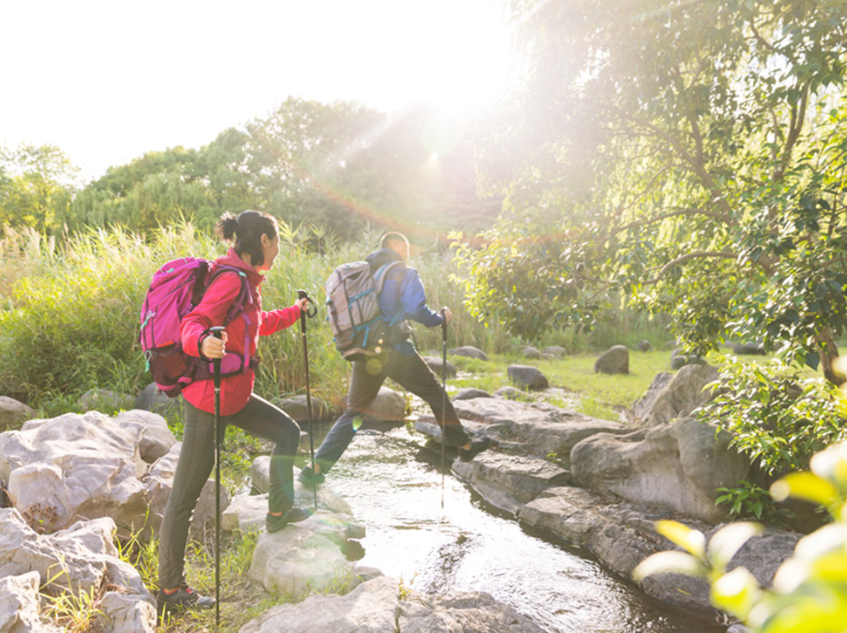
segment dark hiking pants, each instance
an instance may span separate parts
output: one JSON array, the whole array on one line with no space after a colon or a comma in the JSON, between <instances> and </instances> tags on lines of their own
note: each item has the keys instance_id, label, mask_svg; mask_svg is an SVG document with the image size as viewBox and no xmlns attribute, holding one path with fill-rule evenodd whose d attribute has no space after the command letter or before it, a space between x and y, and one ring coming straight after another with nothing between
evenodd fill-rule
<instances>
[{"instance_id":1,"label":"dark hiking pants","mask_svg":"<svg viewBox=\"0 0 847 633\"><path fill-rule=\"evenodd\" d=\"M200 410L185 400L185 425L182 446L170 494L160 530L159 553L159 587L170 588L187 585L184 575L184 556L190 520L200 494L214 467L214 415ZM228 424L233 424L254 435L275 443L270 462L269 512L284 512L293 505L293 464L300 437L300 427L286 413L255 395L251 395L247 405L236 414L221 417L220 431L222 435Z\"/></svg>"},{"instance_id":2,"label":"dark hiking pants","mask_svg":"<svg viewBox=\"0 0 847 633\"><path fill-rule=\"evenodd\" d=\"M341 456L355 435L353 421L367 413L385 379L390 378L407 390L423 399L430 407L443 430L446 446L461 447L469 441L449 398L444 398L443 386L419 354L405 355L391 350L385 355L365 361L353 361L352 374L348 395L348 409L335 423L317 451L315 459L319 464L322 472L327 472ZM446 409L442 410L445 399Z\"/></svg>"}]
</instances>

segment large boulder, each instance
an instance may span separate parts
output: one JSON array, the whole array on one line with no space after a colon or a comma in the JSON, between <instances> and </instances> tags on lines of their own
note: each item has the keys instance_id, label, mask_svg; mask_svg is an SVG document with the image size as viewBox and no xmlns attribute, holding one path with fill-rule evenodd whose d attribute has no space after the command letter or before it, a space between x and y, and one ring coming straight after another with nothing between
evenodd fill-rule
<instances>
[{"instance_id":1,"label":"large boulder","mask_svg":"<svg viewBox=\"0 0 847 633\"><path fill-rule=\"evenodd\" d=\"M468 462L457 460L453 463L452 471L469 484L490 503L504 510L514 513L524 504L532 500L542 491L551 487L565 485L570 481L568 472L546 460L538 458L485 452Z\"/></svg>"},{"instance_id":2,"label":"large boulder","mask_svg":"<svg viewBox=\"0 0 847 633\"><path fill-rule=\"evenodd\" d=\"M659 392L653 396L648 395L652 402L648 413L646 400L639 408L648 426L654 426L668 423L680 417L686 416L699 407L707 403L712 398L712 394L703 388L718 379L718 371L713 366L693 364L684 366L671 380L654 379L655 390L651 384L651 390ZM658 389L659 383L665 386Z\"/></svg>"},{"instance_id":3,"label":"large boulder","mask_svg":"<svg viewBox=\"0 0 847 633\"><path fill-rule=\"evenodd\" d=\"M125 428L134 425L143 432L139 446L139 453L142 460L148 464L152 464L162 457L168 454L177 441L166 420L161 415L141 410L132 410L119 413L114 419L117 424Z\"/></svg>"},{"instance_id":4,"label":"large boulder","mask_svg":"<svg viewBox=\"0 0 847 633\"><path fill-rule=\"evenodd\" d=\"M715 505L718 487L734 487L747 476L750 466L746 457L729 448L731 436L723 431L717 433L713 425L700 423L691 418L684 418L671 425L663 425L626 435L597 434L585 439L574 447L571 453L571 476L576 485L601 494L611 493L634 502L654 504L712 523L727 519L726 510Z\"/></svg>"},{"instance_id":5,"label":"large boulder","mask_svg":"<svg viewBox=\"0 0 847 633\"><path fill-rule=\"evenodd\" d=\"M681 348L677 348L672 352L671 359L671 369L675 371L680 369L685 366L690 365L707 365L706 360L695 354L685 354Z\"/></svg>"},{"instance_id":6,"label":"large boulder","mask_svg":"<svg viewBox=\"0 0 847 633\"><path fill-rule=\"evenodd\" d=\"M308 400L307 395L303 394L285 398L278 403L279 408L289 415L295 421L301 425L308 424L309 419ZM332 415L332 409L330 405L318 398L311 396L311 412L313 421L329 419Z\"/></svg>"},{"instance_id":7,"label":"large boulder","mask_svg":"<svg viewBox=\"0 0 847 633\"><path fill-rule=\"evenodd\" d=\"M523 357L528 359L535 360L540 360L544 358L544 356L539 350L534 347L530 346L523 346L521 352Z\"/></svg>"},{"instance_id":8,"label":"large boulder","mask_svg":"<svg viewBox=\"0 0 847 633\"><path fill-rule=\"evenodd\" d=\"M483 390L475 388L467 387L459 390L452 398L453 401L462 400L468 400L476 398L488 398L492 395Z\"/></svg>"},{"instance_id":9,"label":"large boulder","mask_svg":"<svg viewBox=\"0 0 847 633\"><path fill-rule=\"evenodd\" d=\"M536 367L523 365L510 365L507 369L507 373L509 380L519 388L525 388L531 390L543 390L549 388L549 382L546 376Z\"/></svg>"},{"instance_id":10,"label":"large boulder","mask_svg":"<svg viewBox=\"0 0 847 633\"><path fill-rule=\"evenodd\" d=\"M674 375L669 372L661 372L654 377L646 393L633 404L633 415L636 421L642 424L646 422L657 400Z\"/></svg>"},{"instance_id":11,"label":"large boulder","mask_svg":"<svg viewBox=\"0 0 847 633\"><path fill-rule=\"evenodd\" d=\"M637 343L636 348L639 351L644 352L648 352L653 351L653 346L651 342L647 339L643 339Z\"/></svg>"},{"instance_id":12,"label":"large boulder","mask_svg":"<svg viewBox=\"0 0 847 633\"><path fill-rule=\"evenodd\" d=\"M496 601L488 594L476 592L454 592L444 595L422 595L412 591L403 592L403 600L399 582L382 575L359 585L346 595L313 595L298 604L285 604L272 608L242 627L238 633L337 633L384 633L394 631L409 633L431 633L453 631L457 633L541 633L542 629L510 607Z\"/></svg>"},{"instance_id":13,"label":"large boulder","mask_svg":"<svg viewBox=\"0 0 847 633\"><path fill-rule=\"evenodd\" d=\"M143 526L147 505L143 484L139 479L147 467L140 455L140 446L145 430L137 424L120 422L96 412L90 412L83 415L67 414L51 420L37 420L26 423L20 431L8 431L0 434L0 480L7 482L10 500L16 508L43 531L50 532L65 527L78 518L112 517L118 525L129 530Z\"/></svg>"},{"instance_id":14,"label":"large boulder","mask_svg":"<svg viewBox=\"0 0 847 633\"><path fill-rule=\"evenodd\" d=\"M119 393L104 389L91 389L83 394L80 398L78 402L79 407L85 412L93 410L98 411L113 411L128 410L134 408L134 404L135 398L131 395Z\"/></svg>"},{"instance_id":15,"label":"large boulder","mask_svg":"<svg viewBox=\"0 0 847 633\"><path fill-rule=\"evenodd\" d=\"M442 358L437 356L423 356L422 358L429 367L437 376L440 380L442 378L444 370L444 362ZM446 362L446 371L448 379L457 376L457 368L453 363L448 360Z\"/></svg>"},{"instance_id":16,"label":"large boulder","mask_svg":"<svg viewBox=\"0 0 847 633\"><path fill-rule=\"evenodd\" d=\"M558 359L562 359L567 354L567 350L560 346L548 346L542 351L546 355Z\"/></svg>"},{"instance_id":17,"label":"large boulder","mask_svg":"<svg viewBox=\"0 0 847 633\"><path fill-rule=\"evenodd\" d=\"M139 394L136 398L132 408L153 412L167 418L171 418L179 416L182 406L182 398L171 398L160 391L155 383L149 383Z\"/></svg>"},{"instance_id":18,"label":"large boulder","mask_svg":"<svg viewBox=\"0 0 847 633\"><path fill-rule=\"evenodd\" d=\"M448 354L458 356L473 358L484 361L488 361L489 360L486 354L479 348L472 346L464 346L448 350Z\"/></svg>"},{"instance_id":19,"label":"large boulder","mask_svg":"<svg viewBox=\"0 0 847 633\"><path fill-rule=\"evenodd\" d=\"M595 373L614 374L629 374L629 351L627 347L623 345L617 345L612 347L601 355L595 363L594 368Z\"/></svg>"},{"instance_id":20,"label":"large boulder","mask_svg":"<svg viewBox=\"0 0 847 633\"><path fill-rule=\"evenodd\" d=\"M371 423L390 422L397 423L401 422L405 419L406 409L406 400L402 393L396 391L384 386L382 386L373 402L369 406L364 417L364 422Z\"/></svg>"},{"instance_id":21,"label":"large boulder","mask_svg":"<svg viewBox=\"0 0 847 633\"><path fill-rule=\"evenodd\" d=\"M36 413L34 409L14 399L4 396L0 396L0 430L6 429L12 427L21 422L35 417Z\"/></svg>"}]
</instances>

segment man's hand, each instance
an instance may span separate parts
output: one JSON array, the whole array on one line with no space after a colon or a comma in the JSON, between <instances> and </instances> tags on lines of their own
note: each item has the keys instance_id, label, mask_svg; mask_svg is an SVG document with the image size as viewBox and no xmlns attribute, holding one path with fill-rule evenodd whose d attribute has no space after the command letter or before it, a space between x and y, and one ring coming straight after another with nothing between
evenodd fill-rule
<instances>
[{"instance_id":1,"label":"man's hand","mask_svg":"<svg viewBox=\"0 0 847 633\"><path fill-rule=\"evenodd\" d=\"M443 326L446 327L450 322L452 318L453 314L449 308L445 306L441 310L442 317L444 318Z\"/></svg>"}]
</instances>

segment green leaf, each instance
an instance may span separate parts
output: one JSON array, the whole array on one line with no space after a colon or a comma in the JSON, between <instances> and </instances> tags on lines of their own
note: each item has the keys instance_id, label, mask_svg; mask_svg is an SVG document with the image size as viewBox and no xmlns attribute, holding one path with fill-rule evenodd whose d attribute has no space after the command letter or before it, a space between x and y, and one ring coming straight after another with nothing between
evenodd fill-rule
<instances>
[{"instance_id":1,"label":"green leaf","mask_svg":"<svg viewBox=\"0 0 847 633\"><path fill-rule=\"evenodd\" d=\"M705 553L705 537L701 532L692 529L676 521L664 520L656 522L656 529L658 533L664 536L675 544L684 549L697 558L702 560Z\"/></svg>"},{"instance_id":2,"label":"green leaf","mask_svg":"<svg viewBox=\"0 0 847 633\"><path fill-rule=\"evenodd\" d=\"M708 546L708 558L713 567L720 572L724 570L738 550L751 538L761 534L763 530L761 525L749 522L739 522L727 526L719 530L711 539Z\"/></svg>"},{"instance_id":3,"label":"green leaf","mask_svg":"<svg viewBox=\"0 0 847 633\"><path fill-rule=\"evenodd\" d=\"M811 473L803 472L799 473L792 473L780 479L771 486L770 491L773 498L778 501L783 501L789 497L805 500L828 508L832 506L838 498L838 490L833 484Z\"/></svg>"},{"instance_id":4,"label":"green leaf","mask_svg":"<svg viewBox=\"0 0 847 633\"><path fill-rule=\"evenodd\" d=\"M702 578L706 577L706 569L699 560L687 553L676 551L666 551L652 555L643 561L633 570L632 577L637 582L642 582L647 576L663 573L679 573Z\"/></svg>"},{"instance_id":5,"label":"green leaf","mask_svg":"<svg viewBox=\"0 0 847 633\"><path fill-rule=\"evenodd\" d=\"M723 575L712 584L711 591L711 600L713 605L741 619L746 619L753 607L759 599L761 592L756 578L746 569L742 567L738 567L728 573Z\"/></svg>"}]
</instances>

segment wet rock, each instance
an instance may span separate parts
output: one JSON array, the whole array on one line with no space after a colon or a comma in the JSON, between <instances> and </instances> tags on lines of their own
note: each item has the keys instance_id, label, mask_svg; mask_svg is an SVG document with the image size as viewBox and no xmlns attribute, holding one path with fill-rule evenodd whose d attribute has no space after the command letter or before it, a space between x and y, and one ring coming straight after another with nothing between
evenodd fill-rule
<instances>
[{"instance_id":1,"label":"wet rock","mask_svg":"<svg viewBox=\"0 0 847 633\"><path fill-rule=\"evenodd\" d=\"M544 354L551 356L557 359L562 359L567 353L564 347L557 346L547 346L543 351Z\"/></svg>"},{"instance_id":2,"label":"wet rock","mask_svg":"<svg viewBox=\"0 0 847 633\"><path fill-rule=\"evenodd\" d=\"M433 356L423 356L422 358L437 376L440 380L443 374L443 362L441 357ZM448 360L446 365L447 377L452 378L457 375L457 369L455 365Z\"/></svg>"},{"instance_id":3,"label":"wet rock","mask_svg":"<svg viewBox=\"0 0 847 633\"><path fill-rule=\"evenodd\" d=\"M622 436L632 431L619 423L591 418L578 413L562 411L548 414L542 421L533 420L525 422L519 419L514 420L510 427L510 432L520 438L528 452L540 457L546 457L554 455L557 462L569 468L571 451L580 441L599 433L608 433Z\"/></svg>"},{"instance_id":4,"label":"wet rock","mask_svg":"<svg viewBox=\"0 0 847 633\"><path fill-rule=\"evenodd\" d=\"M546 389L550 386L547 377L537 368L532 366L518 365L510 365L507 370L508 379L517 386L532 390L541 390Z\"/></svg>"},{"instance_id":5,"label":"wet rock","mask_svg":"<svg viewBox=\"0 0 847 633\"><path fill-rule=\"evenodd\" d=\"M502 509L514 513L524 504L536 497L541 491L554 486L566 485L569 480L568 472L544 459L495 453L484 452L467 463L457 459L453 464L452 470L462 479L467 482L489 502Z\"/></svg>"},{"instance_id":6,"label":"wet rock","mask_svg":"<svg viewBox=\"0 0 847 633\"><path fill-rule=\"evenodd\" d=\"M458 356L474 358L484 361L488 361L489 359L487 355L479 348L472 346L464 346L448 350L448 354Z\"/></svg>"},{"instance_id":7,"label":"wet rock","mask_svg":"<svg viewBox=\"0 0 847 633\"><path fill-rule=\"evenodd\" d=\"M675 549L674 545L655 531L655 521L671 518L680 521L680 517L653 506L624 502L614 497L600 496L578 488L560 487L546 490L519 510L518 515L522 522L547 532L572 544L583 547L607 567L628 581L634 569L642 560L655 553ZM752 539L733 558L730 567L743 566L752 572L763 587L771 586L775 570L789 557L800 535L776 530L767 530L763 536ZM709 588L705 581L678 574L661 574L647 578L641 586L650 594L664 601L687 607L705 610L710 609ZM683 523L706 534L707 540L722 526L711 527L706 523L692 519L682 519Z\"/></svg>"},{"instance_id":8,"label":"wet rock","mask_svg":"<svg viewBox=\"0 0 847 633\"><path fill-rule=\"evenodd\" d=\"M0 431L12 427L19 423L32 418L36 416L36 411L30 407L14 399L4 396L0 396Z\"/></svg>"},{"instance_id":9,"label":"wet rock","mask_svg":"<svg viewBox=\"0 0 847 633\"><path fill-rule=\"evenodd\" d=\"M320 510L303 522L289 524L284 529L274 533L262 532L258 539L249 573L250 577L259 582L271 593L286 594L301 597L309 591L319 591L331 588L353 575L353 565L345 558L344 545L351 536L351 524L350 517ZM353 534L364 536L364 530L359 526Z\"/></svg>"},{"instance_id":10,"label":"wet rock","mask_svg":"<svg viewBox=\"0 0 847 633\"><path fill-rule=\"evenodd\" d=\"M521 352L524 358L535 360L539 360L544 358L544 355L537 349L531 346L523 346Z\"/></svg>"},{"instance_id":11,"label":"wet rock","mask_svg":"<svg viewBox=\"0 0 847 633\"><path fill-rule=\"evenodd\" d=\"M286 413L300 425L308 424L309 419L307 403L307 396L305 394L293 396L282 400L276 405ZM332 409L329 404L318 398L312 395L311 400L313 421L329 419L332 415Z\"/></svg>"},{"instance_id":12,"label":"wet rock","mask_svg":"<svg viewBox=\"0 0 847 633\"><path fill-rule=\"evenodd\" d=\"M454 592L444 595L423 595L412 592L404 593L405 600L400 599L400 585L396 580L381 576L359 585L346 595L312 595L299 604L285 604L271 609L242 627L238 633L312 633L317 630L326 633L384 633L398 630L407 633L430 633L451 631L466 633L541 633L542 629L506 605L497 602L488 594L473 592Z\"/></svg>"},{"instance_id":13,"label":"wet rock","mask_svg":"<svg viewBox=\"0 0 847 633\"><path fill-rule=\"evenodd\" d=\"M718 372L714 367L706 365L687 365L668 381L660 381L666 383L655 396L651 396L653 401L646 416L646 426L653 426L668 423L678 418L686 416L699 407L710 401L713 393L704 390L704 386L718 379ZM647 407L647 401L639 408L643 412ZM659 380L657 376L653 384Z\"/></svg>"},{"instance_id":14,"label":"wet rock","mask_svg":"<svg viewBox=\"0 0 847 633\"><path fill-rule=\"evenodd\" d=\"M596 434L578 443L571 452L572 479L579 486L601 494L613 494L634 502L655 504L680 513L710 522L726 519L726 509L714 505L718 487L734 487L747 476L750 468L748 459L728 447L731 437L726 431L717 435L715 426L700 423L690 418L684 418L671 425L663 425L626 435Z\"/></svg>"},{"instance_id":15,"label":"wet rock","mask_svg":"<svg viewBox=\"0 0 847 633\"><path fill-rule=\"evenodd\" d=\"M652 410L658 398L673 377L673 374L666 372L659 372L654 378L646 393L633 404L633 416L638 423L645 423L649 417Z\"/></svg>"},{"instance_id":16,"label":"wet rock","mask_svg":"<svg viewBox=\"0 0 847 633\"><path fill-rule=\"evenodd\" d=\"M452 398L453 401L462 400L468 400L476 398L490 398L491 394L480 389L472 388L461 388Z\"/></svg>"},{"instance_id":17,"label":"wet rock","mask_svg":"<svg viewBox=\"0 0 847 633\"><path fill-rule=\"evenodd\" d=\"M132 408L148 411L159 414L166 418L174 417L178 417L182 408L182 398L170 398L159 390L155 383L151 383L144 388L136 398Z\"/></svg>"},{"instance_id":18,"label":"wet rock","mask_svg":"<svg viewBox=\"0 0 847 633\"><path fill-rule=\"evenodd\" d=\"M93 389L84 393L80 398L78 402L79 407L84 411L116 411L133 409L135 399L132 395L123 394L104 389Z\"/></svg>"},{"instance_id":19,"label":"wet rock","mask_svg":"<svg viewBox=\"0 0 847 633\"><path fill-rule=\"evenodd\" d=\"M643 339L637 343L636 348L638 351L645 352L653 351L653 347L651 342L647 339Z\"/></svg>"},{"instance_id":20,"label":"wet rock","mask_svg":"<svg viewBox=\"0 0 847 633\"><path fill-rule=\"evenodd\" d=\"M252 485L259 493L268 493L270 486L270 456L259 456L251 463L251 479ZM350 505L337 495L326 485L322 485L318 487L319 497L319 504L327 509L337 513L351 513ZM312 488L304 488L297 478L301 470L294 466L294 477L295 497L299 503L301 499L309 501L300 505L313 506Z\"/></svg>"},{"instance_id":21,"label":"wet rock","mask_svg":"<svg viewBox=\"0 0 847 633\"><path fill-rule=\"evenodd\" d=\"M29 572L24 574L7 576L0 578L0 594L3 598L0 602L0 631L7 633L60 633L62 629L57 626L42 624L38 614L40 575L36 572Z\"/></svg>"},{"instance_id":22,"label":"wet rock","mask_svg":"<svg viewBox=\"0 0 847 633\"><path fill-rule=\"evenodd\" d=\"M370 405L364 418L365 422L373 423L386 422L401 422L405 419L406 401L402 393L393 390L383 385L380 389L376 398Z\"/></svg>"},{"instance_id":23,"label":"wet rock","mask_svg":"<svg viewBox=\"0 0 847 633\"><path fill-rule=\"evenodd\" d=\"M629 350L624 345L618 345L612 347L601 355L595 363L594 368L595 373L614 374L629 374L629 369L628 365L629 359Z\"/></svg>"}]
</instances>

